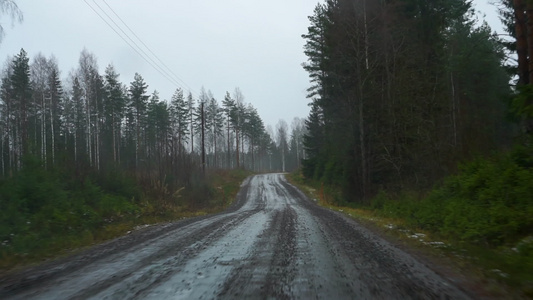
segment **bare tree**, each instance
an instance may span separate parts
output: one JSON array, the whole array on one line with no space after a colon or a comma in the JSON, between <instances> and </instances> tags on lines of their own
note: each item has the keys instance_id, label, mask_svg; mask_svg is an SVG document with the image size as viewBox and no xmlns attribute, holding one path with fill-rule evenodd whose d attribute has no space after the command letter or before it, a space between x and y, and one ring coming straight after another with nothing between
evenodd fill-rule
<instances>
[{"instance_id":1,"label":"bare tree","mask_svg":"<svg viewBox=\"0 0 533 300\"><path fill-rule=\"evenodd\" d=\"M16 21L20 23L23 21L23 16L22 12L18 7L14 0L0 0L0 15L4 15L6 14L11 17L12 21L12 26L15 21ZM2 42L3 38L5 35L5 31L1 23L0 24L0 43Z\"/></svg>"}]
</instances>

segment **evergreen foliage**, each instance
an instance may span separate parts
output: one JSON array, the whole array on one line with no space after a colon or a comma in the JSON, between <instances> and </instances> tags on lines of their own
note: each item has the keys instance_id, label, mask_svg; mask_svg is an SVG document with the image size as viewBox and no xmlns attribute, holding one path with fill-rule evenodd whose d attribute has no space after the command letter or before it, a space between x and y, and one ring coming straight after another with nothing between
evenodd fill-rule
<instances>
[{"instance_id":1,"label":"evergreen foliage","mask_svg":"<svg viewBox=\"0 0 533 300\"><path fill-rule=\"evenodd\" d=\"M31 64L26 52L22 49L19 54L8 60L0 75L0 241L0 265L14 258L37 257L48 252L87 244L113 236L114 228L131 228L132 224L165 220L192 214L194 210L217 211L232 201L224 189L224 200L220 200L220 191L214 188L211 174L228 175L219 169L245 169L259 171L279 171L282 167L281 153L272 142L276 137L267 133L257 110L250 104L245 103L243 94L237 88L233 100L228 92L222 108L212 92L203 90L198 99L178 88L170 100L161 99L157 91L149 94L148 85L140 74L136 73L130 85L123 84L117 71L111 64L106 67L103 75L99 75L97 58L85 49L80 53L79 66L62 81L56 59L37 54ZM203 173L200 152L205 152L207 172ZM205 145L199 143L201 135L205 135ZM298 158L294 156L292 165L296 167Z\"/></svg>"},{"instance_id":2,"label":"evergreen foliage","mask_svg":"<svg viewBox=\"0 0 533 300\"><path fill-rule=\"evenodd\" d=\"M509 144L512 132L505 120L506 108L502 101L509 93L509 77L503 66L504 52L499 41L492 34L486 24L476 28L471 2L462 0L446 1L375 1L360 0L356 1L328 1L324 4L318 4L310 21L304 50L309 59L303 66L309 73L312 85L308 91L312 109L306 124L308 133L303 140L307 154L303 164L304 176L338 184L344 191L345 198L365 204L380 190L395 191L407 188L429 188L442 177L453 172L458 162Z\"/></svg>"}]
</instances>

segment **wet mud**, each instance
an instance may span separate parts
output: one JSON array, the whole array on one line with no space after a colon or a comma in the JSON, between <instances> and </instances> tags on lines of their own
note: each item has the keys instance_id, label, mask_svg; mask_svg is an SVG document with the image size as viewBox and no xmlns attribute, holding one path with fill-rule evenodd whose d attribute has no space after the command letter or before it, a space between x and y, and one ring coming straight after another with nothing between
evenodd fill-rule
<instances>
[{"instance_id":1,"label":"wet mud","mask_svg":"<svg viewBox=\"0 0 533 300\"><path fill-rule=\"evenodd\" d=\"M234 204L225 213L147 227L120 238L86 250L76 255L24 270L0 279L0 299L470 299L466 293L410 255L379 237L356 222L340 214L318 206L285 180L283 174L266 174L251 177L244 182Z\"/></svg>"}]
</instances>

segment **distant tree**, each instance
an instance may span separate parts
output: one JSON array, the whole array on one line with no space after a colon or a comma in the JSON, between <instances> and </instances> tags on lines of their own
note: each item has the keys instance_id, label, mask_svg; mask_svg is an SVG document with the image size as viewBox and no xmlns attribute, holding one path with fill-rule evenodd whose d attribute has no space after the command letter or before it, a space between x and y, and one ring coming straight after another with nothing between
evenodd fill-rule
<instances>
[{"instance_id":1,"label":"distant tree","mask_svg":"<svg viewBox=\"0 0 533 300\"><path fill-rule=\"evenodd\" d=\"M63 114L63 108L62 106L64 93L61 80L59 78L59 71L57 63L54 57L49 60L50 66L50 71L48 79L48 83L47 96L49 100L49 111L50 115L48 119L49 121L49 129L51 133L51 141L52 161L53 166L56 161L56 153L59 149L58 147L61 128L61 117Z\"/></svg>"},{"instance_id":2,"label":"distant tree","mask_svg":"<svg viewBox=\"0 0 533 300\"><path fill-rule=\"evenodd\" d=\"M11 90L11 95L15 120L15 129L17 133L15 144L18 145L18 160L24 155L29 153L29 125L28 121L31 108L31 99L32 91L30 83L30 76L29 59L24 49L21 49L20 53L15 57L12 63L12 73L10 78Z\"/></svg>"},{"instance_id":3,"label":"distant tree","mask_svg":"<svg viewBox=\"0 0 533 300\"><path fill-rule=\"evenodd\" d=\"M86 132L85 139L87 152L90 166L95 165L99 170L100 166L100 157L101 135L103 108L104 89L103 80L98 71L99 68L96 56L86 49L82 49L78 63L77 75L83 94L86 126L85 127Z\"/></svg>"},{"instance_id":4,"label":"distant tree","mask_svg":"<svg viewBox=\"0 0 533 300\"><path fill-rule=\"evenodd\" d=\"M305 128L305 120L295 117L291 123L290 148L290 170L299 169L300 167L301 161L304 157L303 137L306 131Z\"/></svg>"},{"instance_id":5,"label":"distant tree","mask_svg":"<svg viewBox=\"0 0 533 300\"><path fill-rule=\"evenodd\" d=\"M185 100L183 92L179 87L173 95L170 102L170 107L171 121L173 133L173 144L177 151L178 157L182 158L182 150L184 141L186 141L186 137L189 132L188 126L189 122L188 117L189 111L187 102Z\"/></svg>"},{"instance_id":6,"label":"distant tree","mask_svg":"<svg viewBox=\"0 0 533 300\"><path fill-rule=\"evenodd\" d=\"M232 164L231 163L231 142L230 133L232 128L233 120L235 119L236 107L235 101L231 97L230 93L227 91L225 97L222 103L226 121L227 139L227 168L231 168Z\"/></svg>"},{"instance_id":7,"label":"distant tree","mask_svg":"<svg viewBox=\"0 0 533 300\"><path fill-rule=\"evenodd\" d=\"M250 105L247 108L246 114L248 122L245 123L243 129L249 140L250 151L251 157L251 164L250 169L254 171L256 170L256 161L255 148L260 145L261 139L265 131L264 125L262 120L259 115L256 109Z\"/></svg>"},{"instance_id":8,"label":"distant tree","mask_svg":"<svg viewBox=\"0 0 533 300\"><path fill-rule=\"evenodd\" d=\"M48 112L48 104L46 100L46 94L48 79L49 67L47 58L40 53L38 53L34 58L32 63L30 66L31 81L33 94L30 117L29 122L34 126L29 126L34 129L31 134L36 148L40 150L40 159L46 164L45 157L47 157L47 133L45 124L46 124Z\"/></svg>"},{"instance_id":9,"label":"distant tree","mask_svg":"<svg viewBox=\"0 0 533 300\"><path fill-rule=\"evenodd\" d=\"M146 116L144 126L143 142L146 161L146 163L150 169L152 169L157 157L157 140L158 136L157 129L158 106L160 102L159 92L155 89L151 95L150 95L147 103Z\"/></svg>"},{"instance_id":10,"label":"distant tree","mask_svg":"<svg viewBox=\"0 0 533 300\"><path fill-rule=\"evenodd\" d=\"M233 129L235 130L236 144L236 165L239 169L241 165L240 158L240 152L242 155L243 149L244 140L242 137L242 128L245 121L245 111L244 96L238 87L234 89L233 98L235 102L235 107L232 113L232 117L231 121ZM242 149L239 152L239 147Z\"/></svg>"},{"instance_id":11,"label":"distant tree","mask_svg":"<svg viewBox=\"0 0 533 300\"><path fill-rule=\"evenodd\" d=\"M286 172L286 157L288 153L288 126L285 120L280 119L277 124L276 126L277 140L277 146L279 147L281 154L281 160L282 172Z\"/></svg>"},{"instance_id":12,"label":"distant tree","mask_svg":"<svg viewBox=\"0 0 533 300\"><path fill-rule=\"evenodd\" d=\"M218 167L217 154L217 141L218 137L222 135L224 127L224 122L223 109L219 105L215 98L211 94L206 110L206 128L209 129L209 134L211 139L211 143L213 147L213 165L215 168Z\"/></svg>"},{"instance_id":13,"label":"distant tree","mask_svg":"<svg viewBox=\"0 0 533 300\"><path fill-rule=\"evenodd\" d=\"M135 72L134 81L132 81L129 88L130 100L129 105L131 110L133 114L133 125L135 129L135 169L138 169L139 165L139 161L141 154L142 149L144 146L142 143L144 132L144 127L146 120L146 116L147 104L149 97L146 93L148 86L145 82L142 76Z\"/></svg>"},{"instance_id":14,"label":"distant tree","mask_svg":"<svg viewBox=\"0 0 533 300\"><path fill-rule=\"evenodd\" d=\"M124 112L126 101L126 95L124 94L122 85L119 80L119 75L111 63L105 70L104 79L105 98L104 103L104 113L106 137L106 143L111 149L113 163L117 163L120 162L121 129L122 120L124 116Z\"/></svg>"},{"instance_id":15,"label":"distant tree","mask_svg":"<svg viewBox=\"0 0 533 300\"><path fill-rule=\"evenodd\" d=\"M303 173L306 177L311 178L315 177L315 171L319 169L318 165L318 161L321 157L321 153L325 146L325 132L323 115L320 106L316 103L312 103L309 116L305 123L307 131L303 138L303 144L307 156L303 163Z\"/></svg>"},{"instance_id":16,"label":"distant tree","mask_svg":"<svg viewBox=\"0 0 533 300\"><path fill-rule=\"evenodd\" d=\"M206 131L210 129L207 127L206 116L206 110L208 103L210 99L209 94L202 86L199 96L198 102L199 102L194 114L195 120L195 130L199 133L200 141L200 156L202 168L205 172L206 163L205 148L205 141Z\"/></svg>"},{"instance_id":17,"label":"distant tree","mask_svg":"<svg viewBox=\"0 0 533 300\"><path fill-rule=\"evenodd\" d=\"M33 94L31 116L29 120L32 125L32 140L34 141L35 147L40 152L40 156L46 168L49 161L54 165L57 148L57 138L59 135L61 112L61 99L63 91L59 77L59 72L56 59L52 56L49 60L40 53L34 57L30 67L31 75L31 83L33 90Z\"/></svg>"},{"instance_id":18,"label":"distant tree","mask_svg":"<svg viewBox=\"0 0 533 300\"><path fill-rule=\"evenodd\" d=\"M191 92L189 92L187 99L188 116L189 122L190 134L191 154L195 153L194 152L194 136L195 130L194 126L195 122L194 119L195 113L194 115L195 109L195 100L193 97Z\"/></svg>"},{"instance_id":19,"label":"distant tree","mask_svg":"<svg viewBox=\"0 0 533 300\"><path fill-rule=\"evenodd\" d=\"M0 133L2 173L4 176L7 174L12 172L15 167L15 149L14 145L15 137L14 110L14 101L12 93L12 88L11 79L13 70L12 69L12 58L8 58L5 66L2 72L0 91Z\"/></svg>"},{"instance_id":20,"label":"distant tree","mask_svg":"<svg viewBox=\"0 0 533 300\"><path fill-rule=\"evenodd\" d=\"M165 162L169 152L168 150L169 140L171 136L171 127L170 110L166 102L159 99L159 95L157 91L154 91L148 104L146 128L147 134L146 144L147 154L147 165L156 165L149 168L152 169L157 169L159 176L158 180L163 181L167 170L170 169Z\"/></svg>"},{"instance_id":21,"label":"distant tree","mask_svg":"<svg viewBox=\"0 0 533 300\"><path fill-rule=\"evenodd\" d=\"M86 117L84 105L84 94L80 82L76 76L73 81L69 107L71 108L71 113L68 118L71 122L70 128L72 129L74 144L74 159L77 163L81 157L87 155L88 151L84 143L86 132L85 128L86 126Z\"/></svg>"}]
</instances>

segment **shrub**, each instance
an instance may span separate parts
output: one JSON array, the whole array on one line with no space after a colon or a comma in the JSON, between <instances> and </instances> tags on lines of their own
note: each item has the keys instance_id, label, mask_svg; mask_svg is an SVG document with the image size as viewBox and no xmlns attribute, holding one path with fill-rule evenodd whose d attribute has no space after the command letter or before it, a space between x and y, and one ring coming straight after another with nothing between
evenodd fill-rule
<instances>
[{"instance_id":1,"label":"shrub","mask_svg":"<svg viewBox=\"0 0 533 300\"><path fill-rule=\"evenodd\" d=\"M528 154L529 149L521 147L509 154L503 154L487 159L479 158L460 166L458 174L447 178L441 186L432 190L428 196L419 200L414 197L404 194L394 199L381 191L372 201L371 206L390 216L403 218L412 225L424 229L449 237L469 242L496 247L508 243L513 243L533 231L533 159Z\"/></svg>"}]
</instances>

